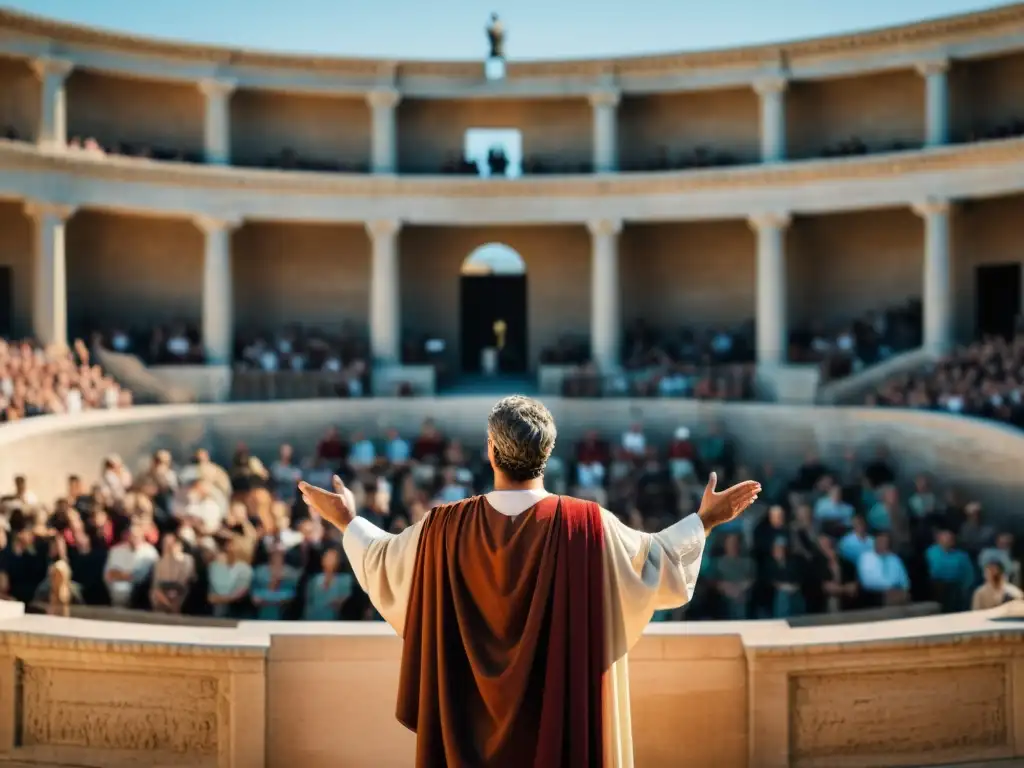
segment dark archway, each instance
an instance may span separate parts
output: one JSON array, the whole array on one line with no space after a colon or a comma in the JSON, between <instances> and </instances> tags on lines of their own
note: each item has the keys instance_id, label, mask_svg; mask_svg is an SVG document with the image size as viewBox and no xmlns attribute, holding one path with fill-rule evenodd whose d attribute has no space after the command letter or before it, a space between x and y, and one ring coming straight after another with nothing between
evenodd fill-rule
<instances>
[{"instance_id":1,"label":"dark archway","mask_svg":"<svg viewBox=\"0 0 1024 768\"><path fill-rule=\"evenodd\" d=\"M463 263L460 280L461 310L461 359L463 373L481 373L484 369L485 350L494 349L497 359L497 370L501 373L523 373L528 369L527 346L527 276L523 259L514 249L499 243L489 243L474 250Z\"/></svg>"}]
</instances>

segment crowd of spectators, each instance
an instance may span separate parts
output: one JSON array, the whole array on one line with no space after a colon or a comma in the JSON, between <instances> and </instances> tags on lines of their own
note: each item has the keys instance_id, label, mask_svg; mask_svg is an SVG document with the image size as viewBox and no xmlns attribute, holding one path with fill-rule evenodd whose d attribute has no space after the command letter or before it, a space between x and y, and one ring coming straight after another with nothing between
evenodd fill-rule
<instances>
[{"instance_id":1,"label":"crowd of spectators","mask_svg":"<svg viewBox=\"0 0 1024 768\"><path fill-rule=\"evenodd\" d=\"M709 329L701 331L685 328L673 333L660 332L641 320L627 326L624 333L622 370L612 372L601 371L589 359L589 344L586 340L567 337L541 356L545 363L571 366L563 377L563 394L568 397L628 396L633 397L685 397L720 400L754 400L753 325L748 322L736 329Z\"/></svg>"},{"instance_id":2,"label":"crowd of spectators","mask_svg":"<svg viewBox=\"0 0 1024 768\"><path fill-rule=\"evenodd\" d=\"M899 374L885 380L865 398L865 405L933 410L992 419L1024 428L1024 329L1011 338L988 337L957 349L950 355L919 370Z\"/></svg>"},{"instance_id":3,"label":"crowd of spectators","mask_svg":"<svg viewBox=\"0 0 1024 768\"><path fill-rule=\"evenodd\" d=\"M637 162L623 164L622 171L654 172L731 166L741 164L739 158L728 152L716 151L708 147L701 146L687 152L674 154L665 146L659 146L655 152L650 158Z\"/></svg>"},{"instance_id":4,"label":"crowd of spectators","mask_svg":"<svg viewBox=\"0 0 1024 768\"><path fill-rule=\"evenodd\" d=\"M816 324L806 329L796 329L790 335L789 361L793 363L814 363L820 365L822 382L840 379L888 359L894 355L920 347L922 332L922 306L919 299L913 298L901 305L893 306L881 311L868 312L851 322L836 328L827 328L822 324Z\"/></svg>"},{"instance_id":5,"label":"crowd of spectators","mask_svg":"<svg viewBox=\"0 0 1024 768\"><path fill-rule=\"evenodd\" d=\"M175 365L202 364L206 361L199 328L184 322L176 322L165 326L163 325L143 330L133 330L117 327L91 333L90 338L93 346L99 345L115 352L134 355L151 365Z\"/></svg>"},{"instance_id":6,"label":"crowd of spectators","mask_svg":"<svg viewBox=\"0 0 1024 768\"><path fill-rule=\"evenodd\" d=\"M82 340L76 340L72 348L60 347L44 348L30 341L7 341L0 339L0 423L15 421L34 416L50 414L75 414L86 410L122 408L132 405L132 393L123 389L98 366L91 364L89 350Z\"/></svg>"},{"instance_id":7,"label":"crowd of spectators","mask_svg":"<svg viewBox=\"0 0 1024 768\"><path fill-rule=\"evenodd\" d=\"M142 142L118 142L111 144L104 144L94 137L71 136L67 143L68 149L97 156L114 155L174 162L203 163L204 159L202 154L198 152L188 152L174 148L152 145Z\"/></svg>"},{"instance_id":8,"label":"crowd of spectators","mask_svg":"<svg viewBox=\"0 0 1024 768\"><path fill-rule=\"evenodd\" d=\"M251 162L241 158L233 159L233 164L240 167L246 167L317 172L350 173L368 173L370 169L368 163L345 163L302 156L292 148L285 148L274 154Z\"/></svg>"},{"instance_id":9,"label":"crowd of spectators","mask_svg":"<svg viewBox=\"0 0 1024 768\"><path fill-rule=\"evenodd\" d=\"M46 607L55 599L70 603L227 618L330 620L378 618L350 572L337 531L320 522L295 492L299 478L325 487L337 471L355 492L360 514L394 533L419 520L433 504L454 501L489 489L490 475L483 447L467 448L428 422L409 440L392 429L376 440L357 430L346 436L331 428L304 459L284 444L268 466L240 444L224 467L200 449L179 465L168 451L159 450L135 473L118 456L106 456L94 485L72 476L62 497L45 504L22 476L0 503L0 596ZM994 606L1020 596L1020 559L1012 533L990 526L979 503L960 499L954 489L937 489L925 475L904 486L894 461L883 449L863 462L851 452L833 467L811 454L793 475L784 476L768 464L755 468L741 465L737 443L717 424L698 435L680 426L667 445L655 445L638 423L614 440L590 432L566 456L553 458L548 466L547 488L596 500L636 528L656 531L697 510L707 472L714 470L724 482L753 477L762 482L762 502L739 520L715 530L708 544L696 595L687 609L659 613L654 620L787 617L935 599L947 611Z\"/></svg>"}]
</instances>

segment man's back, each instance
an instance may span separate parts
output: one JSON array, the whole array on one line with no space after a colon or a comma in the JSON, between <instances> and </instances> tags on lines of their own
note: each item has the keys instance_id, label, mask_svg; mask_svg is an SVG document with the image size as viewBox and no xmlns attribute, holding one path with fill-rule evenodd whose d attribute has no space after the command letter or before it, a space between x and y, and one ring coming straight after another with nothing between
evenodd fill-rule
<instances>
[{"instance_id":1,"label":"man's back","mask_svg":"<svg viewBox=\"0 0 1024 768\"><path fill-rule=\"evenodd\" d=\"M483 495L464 501L436 508L424 519L418 542L405 624L402 671L398 699L398 719L418 734L418 765L476 765L501 766L560 765L602 765L600 679L605 667L602 561L603 531L599 508L595 504L550 495L514 514L503 514Z\"/></svg>"}]
</instances>

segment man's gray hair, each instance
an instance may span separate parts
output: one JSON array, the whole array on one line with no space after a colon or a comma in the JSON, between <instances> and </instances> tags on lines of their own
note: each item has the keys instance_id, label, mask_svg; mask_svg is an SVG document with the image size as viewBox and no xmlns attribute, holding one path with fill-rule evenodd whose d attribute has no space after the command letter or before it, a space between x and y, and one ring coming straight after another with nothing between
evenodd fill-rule
<instances>
[{"instance_id":1,"label":"man's gray hair","mask_svg":"<svg viewBox=\"0 0 1024 768\"><path fill-rule=\"evenodd\" d=\"M503 398L494 405L488 419L488 429L495 467L514 481L520 482L541 477L554 447L557 433L553 417L546 407L539 401L523 396L516 395Z\"/></svg>"}]
</instances>

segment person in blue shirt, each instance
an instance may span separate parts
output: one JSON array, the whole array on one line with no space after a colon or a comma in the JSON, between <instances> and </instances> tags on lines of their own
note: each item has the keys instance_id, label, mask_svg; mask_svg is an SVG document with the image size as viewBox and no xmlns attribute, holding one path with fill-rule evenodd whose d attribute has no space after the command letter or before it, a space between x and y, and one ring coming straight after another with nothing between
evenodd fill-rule
<instances>
[{"instance_id":1,"label":"person in blue shirt","mask_svg":"<svg viewBox=\"0 0 1024 768\"><path fill-rule=\"evenodd\" d=\"M306 587L304 619L314 621L325 621L338 620L342 606L352 593L354 577L351 573L340 572L341 557L338 548L330 547L325 550L321 558L322 572L311 577Z\"/></svg>"},{"instance_id":2,"label":"person in blue shirt","mask_svg":"<svg viewBox=\"0 0 1024 768\"><path fill-rule=\"evenodd\" d=\"M967 553L955 547L955 535L949 530L939 530L936 534L936 541L925 553L926 562L931 585L932 599L941 604L944 612L954 612L966 609L975 584L975 571L970 558Z\"/></svg>"},{"instance_id":3,"label":"person in blue shirt","mask_svg":"<svg viewBox=\"0 0 1024 768\"><path fill-rule=\"evenodd\" d=\"M285 564L284 549L276 548L270 552L268 563L255 569L253 573L251 594L252 600L257 610L257 620L282 620L289 606L295 598L298 584L298 573Z\"/></svg>"},{"instance_id":4,"label":"person in blue shirt","mask_svg":"<svg viewBox=\"0 0 1024 768\"><path fill-rule=\"evenodd\" d=\"M861 553L857 565L858 580L867 606L898 605L907 603L910 586L909 576L900 557L891 551L890 536L884 532L878 532L874 538L874 548Z\"/></svg>"}]
</instances>

